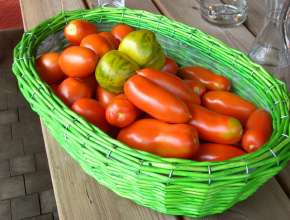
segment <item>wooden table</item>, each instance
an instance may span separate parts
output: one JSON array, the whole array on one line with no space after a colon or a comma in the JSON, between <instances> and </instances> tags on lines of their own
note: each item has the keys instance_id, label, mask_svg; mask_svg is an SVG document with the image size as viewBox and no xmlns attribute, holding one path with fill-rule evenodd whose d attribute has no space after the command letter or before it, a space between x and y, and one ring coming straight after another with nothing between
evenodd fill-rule
<instances>
[{"instance_id":1,"label":"wooden table","mask_svg":"<svg viewBox=\"0 0 290 220\"><path fill-rule=\"evenodd\" d=\"M149 209L139 206L126 199L121 198L99 184L94 180L83 172L79 166L59 147L57 143L44 126L42 126L43 132L55 194L59 215L61 220L83 220L106 219L124 219L137 220L142 219L146 220L157 219L189 219L180 217L162 215ZM127 7L142 9L156 13L160 13L184 23L197 27L206 32L226 42L233 47L245 52L249 51L251 45L263 22L263 10L264 0L249 1L249 18L245 24L236 28L220 28L212 25L201 19L199 12L199 3L195 0L180 0L176 1L160 0L126 0ZM270 181L250 198L222 214L205 218L203 219L228 219L273 220L271 219L283 220L290 219L290 204L288 196L290 195L290 166L288 166L280 175ZM62 8L66 10L70 10L79 8L90 7L92 1L72 0L20 0L24 25L25 29L30 29L44 20L60 12ZM277 70L279 77L289 82L289 77L286 70Z\"/></svg>"}]
</instances>

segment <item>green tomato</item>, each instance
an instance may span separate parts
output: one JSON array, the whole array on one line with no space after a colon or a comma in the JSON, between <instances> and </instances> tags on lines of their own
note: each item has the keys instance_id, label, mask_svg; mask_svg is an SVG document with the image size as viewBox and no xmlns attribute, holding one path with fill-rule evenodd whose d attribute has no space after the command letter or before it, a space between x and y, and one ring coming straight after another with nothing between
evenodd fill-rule
<instances>
[{"instance_id":1,"label":"green tomato","mask_svg":"<svg viewBox=\"0 0 290 220\"><path fill-rule=\"evenodd\" d=\"M163 67L165 63L165 59L166 59L161 47L160 48L159 52L158 53L157 51L155 56L150 62L145 65L145 67L153 68L154 69L159 70Z\"/></svg>"},{"instance_id":2,"label":"green tomato","mask_svg":"<svg viewBox=\"0 0 290 220\"><path fill-rule=\"evenodd\" d=\"M127 56L127 55L119 51L115 50L110 50L112 51L107 52L100 60L97 66L96 71L96 79L101 87L108 91L115 93L121 93L123 90L123 86L126 81L130 76L134 75L136 70L140 68L138 64Z\"/></svg>"},{"instance_id":3,"label":"green tomato","mask_svg":"<svg viewBox=\"0 0 290 220\"><path fill-rule=\"evenodd\" d=\"M151 65L159 67L158 69L159 69L163 66L164 62L164 54L160 45L158 42L154 33L148 30L137 30L139 31L134 31L128 34L121 42L119 46L119 51L120 51L126 54L132 59L139 65L142 67L148 67Z\"/></svg>"}]
</instances>

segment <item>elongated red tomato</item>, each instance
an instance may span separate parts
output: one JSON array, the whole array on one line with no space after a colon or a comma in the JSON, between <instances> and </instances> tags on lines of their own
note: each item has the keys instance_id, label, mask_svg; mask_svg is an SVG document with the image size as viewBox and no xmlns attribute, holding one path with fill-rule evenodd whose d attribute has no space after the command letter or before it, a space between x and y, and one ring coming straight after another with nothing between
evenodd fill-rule
<instances>
[{"instance_id":1,"label":"elongated red tomato","mask_svg":"<svg viewBox=\"0 0 290 220\"><path fill-rule=\"evenodd\" d=\"M205 86L199 81L195 79L190 79L192 80L183 80L185 84L187 84L190 89L196 94L200 97L204 95L205 94L207 90Z\"/></svg>"},{"instance_id":2,"label":"elongated red tomato","mask_svg":"<svg viewBox=\"0 0 290 220\"><path fill-rule=\"evenodd\" d=\"M218 75L207 69L202 67L196 66L192 66L194 67L186 67L179 69L179 74L182 78L187 79L197 79L207 87L207 89L212 90L230 90L231 86L231 82L226 78L222 76Z\"/></svg>"},{"instance_id":3,"label":"elongated red tomato","mask_svg":"<svg viewBox=\"0 0 290 220\"><path fill-rule=\"evenodd\" d=\"M112 31L113 36L119 41L123 41L121 40L128 34L133 31L135 30L131 27L125 24L117 24L117 25L113 27L111 33Z\"/></svg>"},{"instance_id":4,"label":"elongated red tomato","mask_svg":"<svg viewBox=\"0 0 290 220\"><path fill-rule=\"evenodd\" d=\"M90 88L92 93L92 97L95 97L95 92L98 85L95 77L94 74L91 75L85 78L75 78L77 79L82 82L83 82Z\"/></svg>"},{"instance_id":5,"label":"elongated red tomato","mask_svg":"<svg viewBox=\"0 0 290 220\"><path fill-rule=\"evenodd\" d=\"M155 118L169 123L184 123L190 120L190 113L188 108L184 102L156 84L147 79L143 77L138 75L134 75L125 83L124 88L124 92L128 99L137 107L150 115Z\"/></svg>"},{"instance_id":6,"label":"elongated red tomato","mask_svg":"<svg viewBox=\"0 0 290 220\"><path fill-rule=\"evenodd\" d=\"M242 147L248 152L253 152L257 150L263 146L269 139L271 137L272 131L272 119L270 114L264 110L262 109L256 109L250 116L247 122L246 129L242 139Z\"/></svg>"},{"instance_id":7,"label":"elongated red tomato","mask_svg":"<svg viewBox=\"0 0 290 220\"><path fill-rule=\"evenodd\" d=\"M161 87L173 94L182 100L186 103L191 103L200 104L201 102L200 98L178 77L169 73L165 72L162 72L154 69L148 68L144 68L146 69L137 70L137 74L144 77L160 86Z\"/></svg>"},{"instance_id":8,"label":"elongated red tomato","mask_svg":"<svg viewBox=\"0 0 290 220\"><path fill-rule=\"evenodd\" d=\"M167 72L175 75L176 74L178 70L178 66L176 62L172 59L168 57L166 57L164 66L163 67L161 70L163 72Z\"/></svg>"},{"instance_id":9,"label":"elongated red tomato","mask_svg":"<svg viewBox=\"0 0 290 220\"><path fill-rule=\"evenodd\" d=\"M102 106L106 108L112 101L117 95L118 94L112 93L104 89L100 86L98 86L97 89L96 93L96 97L98 100L102 105Z\"/></svg>"},{"instance_id":10,"label":"elongated red tomato","mask_svg":"<svg viewBox=\"0 0 290 220\"><path fill-rule=\"evenodd\" d=\"M91 98L92 96L92 91L90 87L85 83L80 81L80 80L72 78L70 78L70 77L66 79L58 86L57 93L56 93L62 100L66 105L70 106L76 101L81 98Z\"/></svg>"},{"instance_id":11,"label":"elongated red tomato","mask_svg":"<svg viewBox=\"0 0 290 220\"><path fill-rule=\"evenodd\" d=\"M71 107L73 111L74 111L85 118L85 119L101 129L106 132L109 130L109 126L105 118L105 110L103 106L100 103L93 99L85 98L81 98L83 99L78 99L77 101L73 103L72 107Z\"/></svg>"},{"instance_id":12,"label":"elongated red tomato","mask_svg":"<svg viewBox=\"0 0 290 220\"><path fill-rule=\"evenodd\" d=\"M232 93L225 91L209 91L203 96L202 101L203 105L207 108L213 111L230 116L234 117L240 120L241 123L245 125L249 116L256 108L256 106L250 102L233 93Z\"/></svg>"},{"instance_id":13,"label":"elongated red tomato","mask_svg":"<svg viewBox=\"0 0 290 220\"><path fill-rule=\"evenodd\" d=\"M240 122L235 118L219 114L198 105L192 105L190 110L192 117L189 123L190 124L196 127L197 130L201 139L206 141L223 144L234 144L238 142L241 138L243 130Z\"/></svg>"},{"instance_id":14,"label":"elongated red tomato","mask_svg":"<svg viewBox=\"0 0 290 220\"><path fill-rule=\"evenodd\" d=\"M106 39L99 34L91 34L83 38L80 44L80 46L91 49L91 50L95 52L95 54L99 57L101 57L106 53L114 48Z\"/></svg>"},{"instance_id":15,"label":"elongated red tomato","mask_svg":"<svg viewBox=\"0 0 290 220\"><path fill-rule=\"evenodd\" d=\"M71 21L65 26L64 31L65 38L71 43L74 45L79 45L82 39L88 35L90 34L97 33L97 29L95 25L87 21L83 20L75 20Z\"/></svg>"},{"instance_id":16,"label":"elongated red tomato","mask_svg":"<svg viewBox=\"0 0 290 220\"><path fill-rule=\"evenodd\" d=\"M134 122L138 116L140 112L127 98L124 94L123 94L116 96L108 106L107 105L106 112L106 119L111 125L122 128L127 126Z\"/></svg>"},{"instance_id":17,"label":"elongated red tomato","mask_svg":"<svg viewBox=\"0 0 290 220\"><path fill-rule=\"evenodd\" d=\"M194 156L193 159L199 161L222 161L226 160L243 155L245 152L238 148L230 145L219 144L209 143L202 143L204 144L200 144L199 150L197 152Z\"/></svg>"},{"instance_id":18,"label":"elongated red tomato","mask_svg":"<svg viewBox=\"0 0 290 220\"><path fill-rule=\"evenodd\" d=\"M117 49L119 45L119 41L113 36L111 32L101 32L97 34L103 37L109 42L112 47L112 48Z\"/></svg>"},{"instance_id":19,"label":"elongated red tomato","mask_svg":"<svg viewBox=\"0 0 290 220\"><path fill-rule=\"evenodd\" d=\"M135 122L129 126L122 129L118 135L117 139L130 146L137 149L159 155L163 157L180 158L192 158L198 149L199 146L198 135L194 127L186 124L168 124L164 122L154 119L142 119Z\"/></svg>"}]
</instances>

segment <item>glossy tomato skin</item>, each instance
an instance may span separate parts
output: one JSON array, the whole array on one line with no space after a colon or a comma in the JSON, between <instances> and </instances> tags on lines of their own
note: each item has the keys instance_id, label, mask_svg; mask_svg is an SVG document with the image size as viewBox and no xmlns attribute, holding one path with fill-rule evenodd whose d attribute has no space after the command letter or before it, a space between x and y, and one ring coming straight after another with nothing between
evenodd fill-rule
<instances>
[{"instance_id":1,"label":"glossy tomato skin","mask_svg":"<svg viewBox=\"0 0 290 220\"><path fill-rule=\"evenodd\" d=\"M118 135L117 139L130 146L133 148L152 153L163 157L180 158L192 158L198 149L199 145L198 135L194 127L186 124L168 124L164 122L154 119L142 119L135 122L127 127L122 129Z\"/></svg>"},{"instance_id":2,"label":"glossy tomato skin","mask_svg":"<svg viewBox=\"0 0 290 220\"><path fill-rule=\"evenodd\" d=\"M212 90L223 90L227 91L230 90L231 86L231 82L226 78L222 76L218 75L207 69L202 67L196 66L192 66L194 67L186 67L179 69L179 74L182 78L187 79L197 79L207 87L207 89Z\"/></svg>"},{"instance_id":3,"label":"glossy tomato skin","mask_svg":"<svg viewBox=\"0 0 290 220\"><path fill-rule=\"evenodd\" d=\"M113 93L108 91L104 89L100 86L97 87L96 96L97 100L101 103L102 106L106 108L118 94Z\"/></svg>"},{"instance_id":4,"label":"glossy tomato skin","mask_svg":"<svg viewBox=\"0 0 290 220\"><path fill-rule=\"evenodd\" d=\"M64 33L65 37L71 44L75 45L79 45L82 39L88 35L90 34L97 33L97 27L93 24L87 21L83 20L73 20L66 25L64 29Z\"/></svg>"},{"instance_id":5,"label":"glossy tomato skin","mask_svg":"<svg viewBox=\"0 0 290 220\"><path fill-rule=\"evenodd\" d=\"M250 102L237 95L236 94L225 91L209 91L203 96L202 101L203 105L207 108L218 113L234 117L238 119L244 125L245 125L250 115L256 108L256 106Z\"/></svg>"},{"instance_id":6,"label":"glossy tomato skin","mask_svg":"<svg viewBox=\"0 0 290 220\"><path fill-rule=\"evenodd\" d=\"M83 82L90 88L94 98L95 94L95 90L96 91L98 85L96 80L94 74L91 75L85 78L75 78L77 79L82 82Z\"/></svg>"},{"instance_id":7,"label":"glossy tomato skin","mask_svg":"<svg viewBox=\"0 0 290 220\"><path fill-rule=\"evenodd\" d=\"M125 83L124 88L124 92L128 99L137 107L141 110L149 114L153 117L160 120L170 123L186 123L191 118L190 113L188 108L185 103L175 96L151 81L142 76L138 75L134 75Z\"/></svg>"},{"instance_id":8,"label":"glossy tomato skin","mask_svg":"<svg viewBox=\"0 0 290 220\"><path fill-rule=\"evenodd\" d=\"M87 77L92 74L95 70L98 60L98 58L96 54L91 50L90 49L78 46L71 46L64 50L61 54L59 60L59 64L62 70L67 76L72 77L76 77L83 78Z\"/></svg>"},{"instance_id":9,"label":"glossy tomato skin","mask_svg":"<svg viewBox=\"0 0 290 220\"><path fill-rule=\"evenodd\" d=\"M205 94L207 90L205 86L199 81L194 79L190 79L192 80L183 80L183 81L194 93L200 97L201 97Z\"/></svg>"},{"instance_id":10,"label":"glossy tomato skin","mask_svg":"<svg viewBox=\"0 0 290 220\"><path fill-rule=\"evenodd\" d=\"M117 24L117 25L113 27L111 33L112 31L113 36L120 42L126 35L135 30L131 27L125 24Z\"/></svg>"},{"instance_id":11,"label":"glossy tomato skin","mask_svg":"<svg viewBox=\"0 0 290 220\"><path fill-rule=\"evenodd\" d=\"M80 46L90 49L95 52L95 53L98 57L102 57L104 54L113 49L114 49L112 46L105 38L98 34L92 34L83 38L80 44Z\"/></svg>"},{"instance_id":12,"label":"glossy tomato skin","mask_svg":"<svg viewBox=\"0 0 290 220\"><path fill-rule=\"evenodd\" d=\"M119 45L120 42L113 36L111 32L101 32L97 34L99 35L106 39L110 44L112 48L117 49Z\"/></svg>"},{"instance_id":13,"label":"glossy tomato skin","mask_svg":"<svg viewBox=\"0 0 290 220\"><path fill-rule=\"evenodd\" d=\"M117 127L122 128L127 126L134 122L140 113L140 110L139 110L129 101L125 95L121 94L114 98L111 103L107 106L106 111L106 119L108 122L110 124Z\"/></svg>"},{"instance_id":14,"label":"glossy tomato skin","mask_svg":"<svg viewBox=\"0 0 290 220\"><path fill-rule=\"evenodd\" d=\"M105 116L105 110L103 106L97 101L93 99L87 98L81 98L74 102L71 108L74 111L85 118L88 121L101 129L106 132L108 132L110 127L106 121Z\"/></svg>"},{"instance_id":15,"label":"glossy tomato skin","mask_svg":"<svg viewBox=\"0 0 290 220\"><path fill-rule=\"evenodd\" d=\"M262 109L256 109L250 116L247 122L245 132L242 139L242 146L246 152L253 152L259 149L268 141L271 136L272 132L272 119L270 114L266 111Z\"/></svg>"},{"instance_id":16,"label":"glossy tomato skin","mask_svg":"<svg viewBox=\"0 0 290 220\"><path fill-rule=\"evenodd\" d=\"M90 87L85 83L80 81L80 80L72 78L68 77L70 78L65 79L58 87L57 93L58 95L66 105L70 106L76 101L81 98L91 98L92 96L92 91Z\"/></svg>"},{"instance_id":17,"label":"glossy tomato skin","mask_svg":"<svg viewBox=\"0 0 290 220\"><path fill-rule=\"evenodd\" d=\"M136 71L138 75L142 76L151 81L155 83L169 92L176 96L182 100L186 103L191 103L200 104L201 102L200 98L191 90L189 88L180 78L176 76L166 72L162 72L154 69L148 68L143 68L145 69L138 70Z\"/></svg>"},{"instance_id":18,"label":"glossy tomato skin","mask_svg":"<svg viewBox=\"0 0 290 220\"><path fill-rule=\"evenodd\" d=\"M201 106L197 105L192 105L190 110L192 117L189 123L190 124L196 127L200 137L202 140L216 143L225 144L234 144L239 142L241 138L243 131L241 123L235 118L216 113Z\"/></svg>"},{"instance_id":19,"label":"glossy tomato skin","mask_svg":"<svg viewBox=\"0 0 290 220\"><path fill-rule=\"evenodd\" d=\"M56 52L49 52L47 53L46 53L37 58L36 63L36 68L38 71L41 79L47 83L50 84L56 84L61 82L66 76L62 71L59 65L58 60L60 55Z\"/></svg>"},{"instance_id":20,"label":"glossy tomato skin","mask_svg":"<svg viewBox=\"0 0 290 220\"><path fill-rule=\"evenodd\" d=\"M209 143L201 143L199 149L195 155L194 155L193 159L197 161L209 161L216 162L223 161L236 157L240 156L245 154L245 152L238 148L234 146L221 144Z\"/></svg>"},{"instance_id":21,"label":"glossy tomato skin","mask_svg":"<svg viewBox=\"0 0 290 220\"><path fill-rule=\"evenodd\" d=\"M176 74L178 70L178 66L177 64L172 58L166 57L165 59L165 63L161 70L163 72L165 72L170 73L175 75Z\"/></svg>"}]
</instances>

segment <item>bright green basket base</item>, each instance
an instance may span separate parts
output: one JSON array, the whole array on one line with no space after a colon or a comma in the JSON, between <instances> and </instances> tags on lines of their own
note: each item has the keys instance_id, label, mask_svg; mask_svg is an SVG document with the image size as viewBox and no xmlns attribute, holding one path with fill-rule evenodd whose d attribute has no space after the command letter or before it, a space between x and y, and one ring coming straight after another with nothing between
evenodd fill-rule
<instances>
[{"instance_id":1,"label":"bright green basket base","mask_svg":"<svg viewBox=\"0 0 290 220\"><path fill-rule=\"evenodd\" d=\"M128 198L139 204L167 214L199 217L223 212L238 202L245 199L252 194L262 185L281 170L287 163L290 157L289 148L289 97L285 84L277 80L270 75L260 66L251 62L245 54L230 48L218 40L196 29L161 16L138 10L103 8L92 10L84 10L62 13L44 22L32 30L26 32L14 51L14 58L13 71L17 77L20 89L34 111L38 113L52 134L60 144L81 166L86 173L121 196ZM75 19L85 19L96 23L101 30L109 30L113 23L126 23L137 28L145 28L155 32L164 49L169 56L177 60L180 65L201 65L227 77L232 80L235 92L252 101L258 106L265 108L272 114L274 131L270 141L261 149L254 153L222 162L198 162L187 160L162 158L148 153L134 150L111 138L70 110L52 93L49 87L40 80L34 66L36 51L43 52L48 48L63 47L65 43L62 37L57 41L57 45L50 44L47 37L51 39L62 36L52 34L62 30L66 22ZM45 46L37 47L46 39Z\"/></svg>"}]
</instances>

